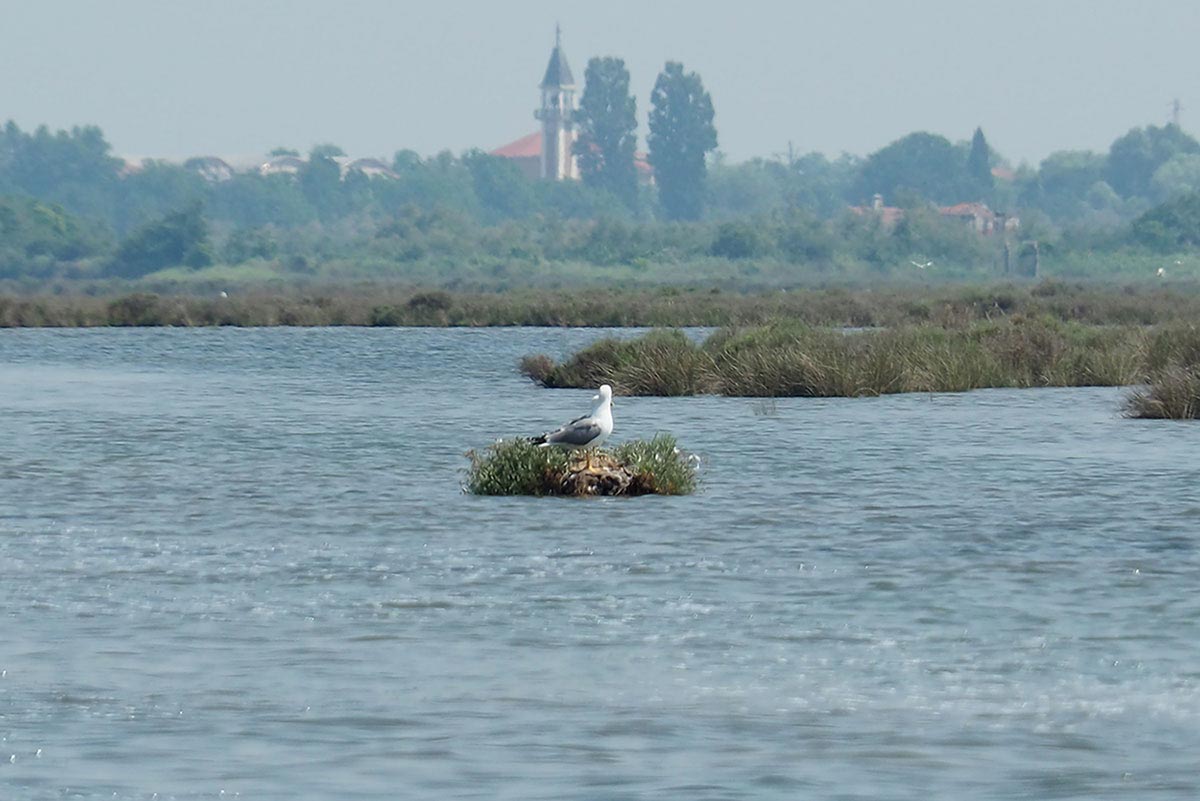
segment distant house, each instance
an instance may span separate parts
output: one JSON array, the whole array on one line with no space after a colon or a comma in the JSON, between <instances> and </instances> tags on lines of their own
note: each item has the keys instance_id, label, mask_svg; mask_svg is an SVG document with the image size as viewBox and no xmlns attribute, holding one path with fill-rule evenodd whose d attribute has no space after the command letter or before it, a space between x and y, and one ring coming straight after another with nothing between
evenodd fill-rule
<instances>
[{"instance_id":1,"label":"distant house","mask_svg":"<svg viewBox=\"0 0 1200 801\"><path fill-rule=\"evenodd\" d=\"M942 217L957 220L967 225L978 234L986 236L1001 232L1009 233L1019 229L1020 223L1017 217L992 211L986 204L979 202L965 202L938 208L938 212ZM877 218L884 229L891 230L904 218L904 210L898 207L884 205L882 195L875 194L871 206L851 206L850 211L859 216Z\"/></svg>"},{"instance_id":2,"label":"distant house","mask_svg":"<svg viewBox=\"0 0 1200 801\"><path fill-rule=\"evenodd\" d=\"M986 204L979 202L965 202L951 206L939 208L939 213L945 217L959 220L968 225L977 233L983 235L990 235L1000 232L1011 232L1019 229L1019 219L1008 215L992 211Z\"/></svg>"},{"instance_id":3,"label":"distant house","mask_svg":"<svg viewBox=\"0 0 1200 801\"><path fill-rule=\"evenodd\" d=\"M264 176L281 174L288 175L295 175L299 173L306 163L306 159L296 156L282 155L273 157L258 167L259 174Z\"/></svg>"},{"instance_id":4,"label":"distant house","mask_svg":"<svg viewBox=\"0 0 1200 801\"><path fill-rule=\"evenodd\" d=\"M352 172L358 172L369 178L376 178L395 179L399 177L386 162L375 158L360 158L346 163L342 168L343 177Z\"/></svg>"},{"instance_id":5,"label":"distant house","mask_svg":"<svg viewBox=\"0 0 1200 801\"><path fill-rule=\"evenodd\" d=\"M221 158L213 156L191 157L183 163L184 168L199 174L203 179L211 183L218 183L231 180L235 174L233 167Z\"/></svg>"},{"instance_id":6,"label":"distant house","mask_svg":"<svg viewBox=\"0 0 1200 801\"><path fill-rule=\"evenodd\" d=\"M884 205L882 194L876 193L873 197L871 206L856 206L850 207L850 211L858 216L877 218L884 229L892 230L904 216L904 212L902 208Z\"/></svg>"},{"instance_id":7,"label":"distant house","mask_svg":"<svg viewBox=\"0 0 1200 801\"><path fill-rule=\"evenodd\" d=\"M994 179L1008 183L1015 181L1016 177L1016 173L1010 168L1003 166L997 166L990 169Z\"/></svg>"},{"instance_id":8,"label":"distant house","mask_svg":"<svg viewBox=\"0 0 1200 801\"><path fill-rule=\"evenodd\" d=\"M386 162L380 159L367 157L367 158L352 159L342 156L336 156L331 159L338 167L342 180L351 172L359 172L369 178L380 178L395 179L399 177ZM282 155L274 157L260 165L257 169L260 175L297 175L309 161L300 156Z\"/></svg>"}]
</instances>

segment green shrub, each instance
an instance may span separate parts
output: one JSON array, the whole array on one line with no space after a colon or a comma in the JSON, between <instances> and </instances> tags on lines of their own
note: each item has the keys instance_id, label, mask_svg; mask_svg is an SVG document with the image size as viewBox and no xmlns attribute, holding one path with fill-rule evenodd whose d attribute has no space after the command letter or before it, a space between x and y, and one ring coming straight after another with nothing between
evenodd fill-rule
<instances>
[{"instance_id":1,"label":"green shrub","mask_svg":"<svg viewBox=\"0 0 1200 801\"><path fill-rule=\"evenodd\" d=\"M135 278L168 267L184 265L195 269L213 263L212 249L209 239L209 226L198 203L184 209L171 213L136 230L120 244L109 267L110 272L117 276Z\"/></svg>"},{"instance_id":2,"label":"green shrub","mask_svg":"<svg viewBox=\"0 0 1200 801\"><path fill-rule=\"evenodd\" d=\"M567 451L555 448L541 448L525 440L509 440L495 443L487 448L483 454L473 451L468 453L471 463L466 486L468 492L481 495L541 495L554 494L559 478L567 469Z\"/></svg>"},{"instance_id":3,"label":"green shrub","mask_svg":"<svg viewBox=\"0 0 1200 801\"><path fill-rule=\"evenodd\" d=\"M710 254L717 257L729 259L748 259L767 254L767 241L754 223L737 221L739 222L726 222L719 225L713 242L710 248Z\"/></svg>"},{"instance_id":4,"label":"green shrub","mask_svg":"<svg viewBox=\"0 0 1200 801\"><path fill-rule=\"evenodd\" d=\"M1192 193L1171 200L1146 212L1133 221L1131 228L1133 238L1141 244L1166 252L1179 247L1192 247L1200 243L1200 193Z\"/></svg>"}]
</instances>

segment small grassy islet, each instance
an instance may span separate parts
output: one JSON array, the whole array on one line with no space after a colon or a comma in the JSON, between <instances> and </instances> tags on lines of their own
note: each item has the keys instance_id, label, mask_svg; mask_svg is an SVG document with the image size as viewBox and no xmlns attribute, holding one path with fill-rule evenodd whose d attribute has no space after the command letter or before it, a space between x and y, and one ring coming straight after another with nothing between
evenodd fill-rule
<instances>
[{"instance_id":1,"label":"small grassy islet","mask_svg":"<svg viewBox=\"0 0 1200 801\"><path fill-rule=\"evenodd\" d=\"M465 492L478 495L582 496L601 495L686 495L696 491L697 472L694 458L680 451L673 436L660 434L648 441L636 440L624 443L611 450L594 450L589 464L583 451L569 451L552 447L539 447L524 439L504 440L494 443L482 451L470 451L467 455L471 462L464 487Z\"/></svg>"}]
</instances>

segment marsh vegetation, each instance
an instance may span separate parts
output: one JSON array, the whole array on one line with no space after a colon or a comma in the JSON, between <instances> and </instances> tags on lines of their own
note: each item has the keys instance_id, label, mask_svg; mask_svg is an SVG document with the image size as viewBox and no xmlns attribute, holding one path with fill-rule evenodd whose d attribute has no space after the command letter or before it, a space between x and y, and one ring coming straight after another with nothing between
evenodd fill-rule
<instances>
[{"instance_id":1,"label":"marsh vegetation","mask_svg":"<svg viewBox=\"0 0 1200 801\"><path fill-rule=\"evenodd\" d=\"M1146 385L1129 397L1127 413L1138 417L1196 417L1200 408L1200 330L1192 323L1174 323L1158 327L1086 325L1049 318L1016 316L974 322L956 327L908 324L886 329L852 331L816 328L790 320L746 329L724 328L697 344L680 331L662 329L631 340L605 338L559 363L542 354L522 359L521 372L546 387L586 387L608 382L620 394L668 396L703 394L755 397L855 397L911 392L958 392L982 388Z\"/></svg>"},{"instance_id":2,"label":"marsh vegetation","mask_svg":"<svg viewBox=\"0 0 1200 801\"><path fill-rule=\"evenodd\" d=\"M1126 400L1125 413L1130 417L1156 419L1200 419L1200 328L1194 323L1181 323L1171 326L1163 326L1149 341L1146 358L1146 384L1132 392Z\"/></svg>"},{"instance_id":3,"label":"marsh vegetation","mask_svg":"<svg viewBox=\"0 0 1200 801\"><path fill-rule=\"evenodd\" d=\"M755 326L783 319L823 327L866 328L924 325L959 327L975 322L1000 320L1020 315L1096 325L1149 325L1200 319L1200 284L1140 284L1120 286L1078 282L1044 281L1040 283L930 286L909 283L870 287L828 287L766 292L741 292L712 287L623 289L592 286L549 290L524 289L501 292L475 292L409 288L387 283L282 286L226 291L216 284L184 292L151 285L144 291L127 292L119 285L60 286L50 293L0 292L0 327L149 326L517 326L626 327Z\"/></svg>"}]
</instances>

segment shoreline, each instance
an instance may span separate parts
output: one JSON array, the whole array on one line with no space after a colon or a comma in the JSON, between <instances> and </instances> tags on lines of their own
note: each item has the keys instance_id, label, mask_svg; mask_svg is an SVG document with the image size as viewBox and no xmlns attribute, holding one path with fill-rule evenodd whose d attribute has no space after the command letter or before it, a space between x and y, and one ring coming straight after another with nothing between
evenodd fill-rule
<instances>
[{"instance_id":1,"label":"shoreline","mask_svg":"<svg viewBox=\"0 0 1200 801\"><path fill-rule=\"evenodd\" d=\"M107 292L59 291L28 294L0 291L0 328L39 327L322 327L331 326L390 327L690 327L755 326L786 319L817 327L846 328L886 328L904 325L933 325L949 328L1018 316L1037 317L1089 325L1149 325L1200 320L1200 284L1104 284L1045 281L1038 283L943 284L927 286L896 285L850 288L814 288L746 293L714 288L664 287L638 290L585 287L565 289L511 289L499 293L398 287L393 285L254 287L224 292L153 292L135 286Z\"/></svg>"}]
</instances>

